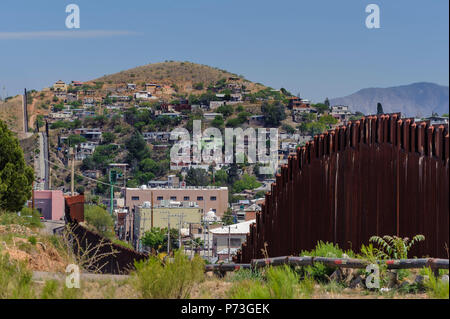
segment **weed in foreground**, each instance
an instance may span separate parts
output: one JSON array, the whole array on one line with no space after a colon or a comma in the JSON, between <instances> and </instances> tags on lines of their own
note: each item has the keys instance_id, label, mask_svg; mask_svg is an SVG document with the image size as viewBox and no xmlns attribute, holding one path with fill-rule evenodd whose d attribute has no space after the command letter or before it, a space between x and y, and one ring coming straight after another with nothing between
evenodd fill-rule
<instances>
[{"instance_id":1,"label":"weed in foreground","mask_svg":"<svg viewBox=\"0 0 450 319\"><path fill-rule=\"evenodd\" d=\"M35 294L32 283L32 275L31 271L27 270L24 263L16 262L10 260L9 255L0 253L0 299L30 299L34 298Z\"/></svg>"},{"instance_id":2,"label":"weed in foreground","mask_svg":"<svg viewBox=\"0 0 450 319\"><path fill-rule=\"evenodd\" d=\"M432 298L445 299L449 299L449 282L436 277L430 268L426 268L425 267L424 272L428 277L429 278L424 280L424 285L427 291Z\"/></svg>"},{"instance_id":3,"label":"weed in foreground","mask_svg":"<svg viewBox=\"0 0 450 319\"><path fill-rule=\"evenodd\" d=\"M264 282L258 279L246 279L233 285L228 292L228 297L234 299L290 299L299 297L299 278L295 271L294 271L288 266L278 267L269 267L265 275L266 279Z\"/></svg>"},{"instance_id":4,"label":"weed in foreground","mask_svg":"<svg viewBox=\"0 0 450 319\"><path fill-rule=\"evenodd\" d=\"M191 289L194 283L204 281L204 261L197 255L191 260L180 251L174 253L174 258L168 259L164 262L156 257L151 257L145 261L135 262L136 269L132 274L132 283L142 298L181 299L189 298Z\"/></svg>"}]
</instances>

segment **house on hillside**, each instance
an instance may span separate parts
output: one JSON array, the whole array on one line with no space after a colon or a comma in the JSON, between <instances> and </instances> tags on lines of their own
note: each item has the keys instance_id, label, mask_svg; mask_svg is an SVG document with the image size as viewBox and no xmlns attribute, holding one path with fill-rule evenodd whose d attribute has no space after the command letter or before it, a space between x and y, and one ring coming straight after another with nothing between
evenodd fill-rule
<instances>
[{"instance_id":1,"label":"house on hillside","mask_svg":"<svg viewBox=\"0 0 450 319\"><path fill-rule=\"evenodd\" d=\"M340 105L334 105L336 106L332 106L331 109L330 115L331 115L339 121L341 122L345 122L349 120L350 116L352 116L352 113L349 111L349 107L348 106Z\"/></svg>"},{"instance_id":2,"label":"house on hillside","mask_svg":"<svg viewBox=\"0 0 450 319\"><path fill-rule=\"evenodd\" d=\"M102 136L102 131L98 128L76 128L78 129L74 129L74 134L77 134L82 136L86 138L87 140L92 141L100 141Z\"/></svg>"},{"instance_id":3,"label":"house on hillside","mask_svg":"<svg viewBox=\"0 0 450 319\"><path fill-rule=\"evenodd\" d=\"M98 145L98 143L94 142L83 142L85 143L81 143L76 147L75 160L80 161L81 161L90 156L94 154L95 149Z\"/></svg>"},{"instance_id":4,"label":"house on hillside","mask_svg":"<svg viewBox=\"0 0 450 319\"><path fill-rule=\"evenodd\" d=\"M67 84L64 82L60 80L58 80L53 84L53 88L54 92L66 92L67 90Z\"/></svg>"},{"instance_id":5,"label":"house on hillside","mask_svg":"<svg viewBox=\"0 0 450 319\"><path fill-rule=\"evenodd\" d=\"M71 86L75 87L79 87L83 86L83 82L77 81L71 81Z\"/></svg>"},{"instance_id":6,"label":"house on hillside","mask_svg":"<svg viewBox=\"0 0 450 319\"><path fill-rule=\"evenodd\" d=\"M143 99L145 100L150 99L152 98L152 94L146 91L139 91L134 94L134 98L137 99Z\"/></svg>"},{"instance_id":7,"label":"house on hillside","mask_svg":"<svg viewBox=\"0 0 450 319\"><path fill-rule=\"evenodd\" d=\"M136 90L136 84L132 83L128 83L127 86L127 90L132 91Z\"/></svg>"}]
</instances>

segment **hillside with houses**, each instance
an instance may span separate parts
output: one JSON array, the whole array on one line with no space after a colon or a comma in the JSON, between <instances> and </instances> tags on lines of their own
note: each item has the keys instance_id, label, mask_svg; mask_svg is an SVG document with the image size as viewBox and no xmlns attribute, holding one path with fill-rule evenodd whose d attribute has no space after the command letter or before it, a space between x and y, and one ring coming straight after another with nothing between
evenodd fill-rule
<instances>
[{"instance_id":1,"label":"hillside with houses","mask_svg":"<svg viewBox=\"0 0 450 319\"><path fill-rule=\"evenodd\" d=\"M144 229L152 229L145 221L148 217L148 203L153 203L152 211L184 211L189 225L187 236L201 237L203 219L208 215L211 223L218 225L252 221L259 210L266 194L275 180L274 174L260 173L261 163L248 161L248 152L241 164L235 161L210 164L202 162L173 160L170 149L179 141L170 137L174 129L184 129L192 135L196 119L201 121L201 129L216 128L224 135L226 129L260 129L276 128L278 141L275 149L270 149L270 153L277 161L276 170L288 162L288 157L316 135L362 117L363 113L354 113L345 105L331 105L328 99L321 103L313 103L305 97L295 96L283 88L275 89L248 81L243 77L219 69L187 62L165 62L140 67L105 76L96 80L84 82L73 80L66 82L58 80L42 91L29 90L26 97L29 129L25 157L33 162L38 179L35 186L37 192L50 190L59 194L84 194L88 203L101 205L116 218L115 231L117 236L139 250L143 250L140 232L132 226L141 223ZM211 137L202 137L202 145L213 150L224 146ZM247 136L243 142L247 152L251 143L257 143L256 137ZM158 216L157 225L163 227L167 221ZM240 237L232 248L238 248L244 239ZM185 228L178 219L180 231ZM194 152L189 141L190 156Z\"/></svg>"}]
</instances>

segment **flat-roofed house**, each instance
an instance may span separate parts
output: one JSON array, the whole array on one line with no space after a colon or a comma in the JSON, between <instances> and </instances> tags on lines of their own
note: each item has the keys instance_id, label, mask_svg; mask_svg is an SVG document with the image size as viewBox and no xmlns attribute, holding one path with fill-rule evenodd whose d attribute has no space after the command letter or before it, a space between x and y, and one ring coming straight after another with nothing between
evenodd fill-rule
<instances>
[{"instance_id":1,"label":"flat-roofed house","mask_svg":"<svg viewBox=\"0 0 450 319\"><path fill-rule=\"evenodd\" d=\"M66 92L67 90L67 84L64 82L60 80L57 80L53 85L53 90L56 92L62 92L60 91Z\"/></svg>"}]
</instances>

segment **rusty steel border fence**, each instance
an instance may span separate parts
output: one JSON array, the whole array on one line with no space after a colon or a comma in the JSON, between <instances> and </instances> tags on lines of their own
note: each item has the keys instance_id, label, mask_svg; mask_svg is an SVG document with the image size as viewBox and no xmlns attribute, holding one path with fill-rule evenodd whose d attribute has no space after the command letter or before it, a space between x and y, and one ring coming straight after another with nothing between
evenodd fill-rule
<instances>
[{"instance_id":1,"label":"rusty steel border fence","mask_svg":"<svg viewBox=\"0 0 450 319\"><path fill-rule=\"evenodd\" d=\"M296 155L289 157L287 165L283 165L265 198L261 211L256 214L256 223L251 225L249 234L234 260L238 263L247 263L251 260L271 256L297 255L303 250L312 250L319 240L336 243L343 249L359 250L362 244L367 244L372 235L394 235L411 238L417 234L424 234L425 240L412 247L410 255L448 258L449 228L449 138L448 125L433 126L426 122L415 123L413 119L403 119L397 114L369 116L316 136L303 147L297 149Z\"/></svg>"},{"instance_id":2,"label":"rusty steel border fence","mask_svg":"<svg viewBox=\"0 0 450 319\"><path fill-rule=\"evenodd\" d=\"M69 235L77 238L72 241L72 250L76 255L87 254L87 257L92 259L92 263L87 270L103 273L114 274L128 274L134 267L134 262L147 259L148 255L136 251L115 243L109 239L86 228L79 223L84 221L84 195L76 196L65 196L65 218L70 230Z\"/></svg>"}]
</instances>

